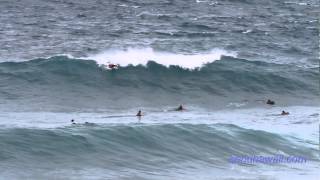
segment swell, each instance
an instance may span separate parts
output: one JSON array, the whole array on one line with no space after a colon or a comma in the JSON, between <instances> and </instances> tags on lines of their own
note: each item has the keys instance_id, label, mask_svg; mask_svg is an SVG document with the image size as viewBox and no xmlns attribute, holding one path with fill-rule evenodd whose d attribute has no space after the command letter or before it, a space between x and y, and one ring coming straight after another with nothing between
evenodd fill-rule
<instances>
[{"instance_id":1,"label":"swell","mask_svg":"<svg viewBox=\"0 0 320 180\"><path fill-rule=\"evenodd\" d=\"M302 146L285 137L276 134L260 131L241 128L234 125L224 124L208 125L174 124L166 125L156 124L154 125L145 125L83 126L76 126L57 129L1 129L0 140L0 156L1 162L9 162L19 166L23 164L28 164L28 166L41 166L41 164L47 164L50 166L61 163L68 166L77 164L81 166L89 164L94 166L104 164L103 166L112 169L119 168L123 166L134 169L145 168L159 168L163 169L166 166L177 167L184 164L195 163L206 164L212 166L218 166L222 167L228 165L228 158L233 155L257 155L266 154L303 155L309 160L315 161L317 156L317 150L306 146Z\"/></svg>"},{"instance_id":2,"label":"swell","mask_svg":"<svg viewBox=\"0 0 320 180\"><path fill-rule=\"evenodd\" d=\"M209 101L219 103L233 99L244 100L252 100L270 97L280 97L288 99L293 98L312 99L317 98L319 94L318 79L319 73L317 68L303 68L292 65L287 65L261 62L257 61L249 61L232 57L222 56L220 60L209 63L200 68L191 70L172 65L168 67L149 60L146 65L130 65L122 67L115 71L109 71L102 68L94 61L88 60L73 59L63 56L58 56L45 59L39 59L23 62L8 62L0 63L0 96L6 100L16 99L21 101L41 103L51 103L62 106L67 103L69 107L75 105L91 106L104 104L107 107L110 101L116 101L112 105L118 104L121 106L129 104L133 106L149 103L160 104L164 104L167 102L191 102L197 104L203 104ZM154 98L155 93L159 99Z\"/></svg>"}]
</instances>

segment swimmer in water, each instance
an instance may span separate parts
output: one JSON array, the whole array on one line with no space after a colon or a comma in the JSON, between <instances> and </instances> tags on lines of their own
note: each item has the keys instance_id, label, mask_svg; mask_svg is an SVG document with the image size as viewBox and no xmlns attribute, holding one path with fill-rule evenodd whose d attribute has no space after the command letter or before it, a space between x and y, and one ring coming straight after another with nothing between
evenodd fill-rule
<instances>
[{"instance_id":1,"label":"swimmer in water","mask_svg":"<svg viewBox=\"0 0 320 180\"><path fill-rule=\"evenodd\" d=\"M114 64L110 64L107 66L111 69L114 69L118 67L118 65Z\"/></svg>"},{"instance_id":2,"label":"swimmer in water","mask_svg":"<svg viewBox=\"0 0 320 180\"><path fill-rule=\"evenodd\" d=\"M177 111L181 111L185 110L185 109L181 104L179 107L174 110Z\"/></svg>"},{"instance_id":3,"label":"swimmer in water","mask_svg":"<svg viewBox=\"0 0 320 180\"><path fill-rule=\"evenodd\" d=\"M85 122L84 125L89 126L94 126L95 124L96 123Z\"/></svg>"},{"instance_id":4,"label":"swimmer in water","mask_svg":"<svg viewBox=\"0 0 320 180\"><path fill-rule=\"evenodd\" d=\"M282 111L281 115L289 115L289 112Z\"/></svg>"},{"instance_id":5,"label":"swimmer in water","mask_svg":"<svg viewBox=\"0 0 320 180\"><path fill-rule=\"evenodd\" d=\"M270 100L269 98L266 103L266 104L271 105L275 105L275 102Z\"/></svg>"},{"instance_id":6,"label":"swimmer in water","mask_svg":"<svg viewBox=\"0 0 320 180\"><path fill-rule=\"evenodd\" d=\"M143 115L141 110L140 109L136 115L138 117L144 116Z\"/></svg>"}]
</instances>

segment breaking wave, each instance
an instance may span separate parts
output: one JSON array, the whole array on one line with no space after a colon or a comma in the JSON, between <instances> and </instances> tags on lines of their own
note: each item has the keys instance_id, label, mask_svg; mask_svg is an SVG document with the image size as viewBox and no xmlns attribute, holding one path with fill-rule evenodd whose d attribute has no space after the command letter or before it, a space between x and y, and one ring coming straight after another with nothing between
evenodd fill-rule
<instances>
[{"instance_id":1,"label":"breaking wave","mask_svg":"<svg viewBox=\"0 0 320 180\"><path fill-rule=\"evenodd\" d=\"M132 106L143 105L168 104L175 102L198 104L222 104L235 100L251 100L272 97L280 100L289 99L296 102L298 98L305 100L317 98L319 94L318 89L318 81L319 73L318 68L303 68L292 65L277 64L255 61L250 61L229 56L220 56L218 61L209 62L200 67L195 68L202 63L194 64L188 60L184 67L190 67L194 69L187 69L177 65L171 65L169 59L164 58L169 56L160 56L157 62L145 59L137 61L131 65L126 60L114 62L124 65L117 70L106 70L99 65L100 61L77 59L64 56L57 56L49 58L43 58L22 62L8 62L0 63L0 83L2 87L0 91L0 96L9 102L14 102L17 106L19 101L23 104L27 103L54 104L62 107L66 104L70 107L79 105L86 106L112 106L117 104L121 107L128 105ZM195 61L198 56L185 56Z\"/></svg>"}]
</instances>

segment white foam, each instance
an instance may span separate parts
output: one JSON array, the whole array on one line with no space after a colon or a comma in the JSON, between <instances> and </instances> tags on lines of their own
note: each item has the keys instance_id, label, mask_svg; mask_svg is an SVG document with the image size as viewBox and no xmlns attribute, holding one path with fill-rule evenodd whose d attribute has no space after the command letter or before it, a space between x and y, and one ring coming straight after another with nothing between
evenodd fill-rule
<instances>
[{"instance_id":1,"label":"white foam","mask_svg":"<svg viewBox=\"0 0 320 180\"><path fill-rule=\"evenodd\" d=\"M221 58L222 55L231 56L235 57L237 54L234 52L229 52L225 50L221 49L214 49L207 53L189 54L177 54L165 52L159 52L155 51L151 48L144 48L140 49L136 48L130 48L125 50L109 50L93 55L88 56L87 59L91 59L97 61L98 64L102 64L111 63L120 64L120 66L126 66L130 64L135 66L140 64L142 65L146 65L148 61L152 60L158 63L166 66L175 65L185 68L193 69L197 67L200 67L207 63L210 63Z\"/></svg>"}]
</instances>

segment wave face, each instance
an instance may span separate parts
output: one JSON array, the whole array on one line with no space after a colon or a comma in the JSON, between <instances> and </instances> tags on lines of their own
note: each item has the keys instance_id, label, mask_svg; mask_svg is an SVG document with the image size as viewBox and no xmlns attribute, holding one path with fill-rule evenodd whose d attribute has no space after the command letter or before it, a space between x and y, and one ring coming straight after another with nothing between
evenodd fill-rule
<instances>
[{"instance_id":1,"label":"wave face","mask_svg":"<svg viewBox=\"0 0 320 180\"><path fill-rule=\"evenodd\" d=\"M39 59L23 62L5 62L0 64L1 86L0 95L4 100L4 107L10 107L5 102L12 103L18 107L34 105L39 107L64 108L82 107L86 108L107 107L121 107L125 108L149 105L153 106L166 105L179 102L200 105L209 105L222 106L231 101L252 101L260 99L281 97L283 103L294 102L298 99L311 100L318 97L318 81L319 73L318 68L302 68L292 65L285 65L253 61L226 56L222 56L220 60L209 63L202 67L191 70L172 65L167 67L150 60L146 65L130 65L122 67L115 71L109 71L102 68L94 61L69 58L65 56L57 56L46 59Z\"/></svg>"},{"instance_id":2,"label":"wave face","mask_svg":"<svg viewBox=\"0 0 320 180\"><path fill-rule=\"evenodd\" d=\"M317 161L317 151L309 147L305 147L293 142L289 138L268 132L241 128L235 125L223 124L209 125L199 124L195 125L187 124L168 124L138 125L92 126L77 126L54 129L0 129L0 161L5 162L6 168L0 162L1 177L8 177L13 179L21 177L34 178L62 178L66 177L71 178L73 173L80 173L82 178L90 177L92 171L98 178L118 178L120 171L122 176L131 176L137 173L138 179L150 175L155 178L159 172L159 180L174 177L179 177L177 169L184 169L184 173L179 176L187 176L187 169L201 169L205 167L208 171L227 168L231 171L239 173L236 177L240 176L242 172L237 172L237 168L230 169L229 157L233 155L245 155L249 152L254 155L268 154L297 155L302 155L308 158L309 163ZM277 168L290 168L285 165ZM51 173L46 172L48 168L52 169ZM258 168L254 166L246 168L253 169ZM161 175L166 173L167 177L161 177ZM252 173L257 176L259 173Z\"/></svg>"}]
</instances>

